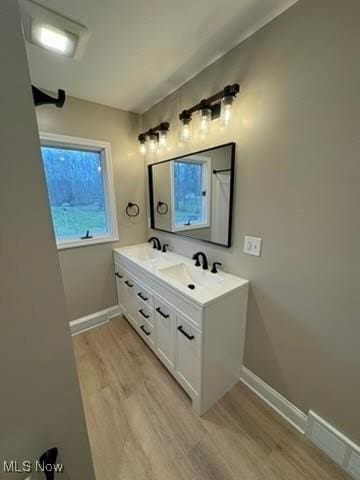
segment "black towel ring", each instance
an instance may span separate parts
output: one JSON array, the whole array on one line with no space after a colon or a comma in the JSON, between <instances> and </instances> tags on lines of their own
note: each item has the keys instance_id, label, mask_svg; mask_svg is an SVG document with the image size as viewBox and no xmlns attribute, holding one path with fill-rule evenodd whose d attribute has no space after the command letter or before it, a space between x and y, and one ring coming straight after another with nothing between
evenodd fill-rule
<instances>
[{"instance_id":1,"label":"black towel ring","mask_svg":"<svg viewBox=\"0 0 360 480\"><path fill-rule=\"evenodd\" d=\"M159 201L156 208L158 214L160 215L164 215L168 213L168 207L167 203L160 201Z\"/></svg>"},{"instance_id":2,"label":"black towel ring","mask_svg":"<svg viewBox=\"0 0 360 480\"><path fill-rule=\"evenodd\" d=\"M129 202L126 208L126 213L128 217L136 217L138 216L140 212L140 208L139 207L136 203L130 202ZM133 213L130 212L133 210Z\"/></svg>"}]
</instances>

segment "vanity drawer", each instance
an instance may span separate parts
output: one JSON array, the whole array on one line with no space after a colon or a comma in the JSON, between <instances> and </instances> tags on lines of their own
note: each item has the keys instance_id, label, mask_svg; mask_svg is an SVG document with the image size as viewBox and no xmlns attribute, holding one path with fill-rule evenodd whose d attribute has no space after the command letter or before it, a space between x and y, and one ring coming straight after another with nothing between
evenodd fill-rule
<instances>
[{"instance_id":1,"label":"vanity drawer","mask_svg":"<svg viewBox=\"0 0 360 480\"><path fill-rule=\"evenodd\" d=\"M138 330L141 336L149 346L154 350L155 344L154 334L154 330L153 326L146 320L144 319L138 323Z\"/></svg>"},{"instance_id":2,"label":"vanity drawer","mask_svg":"<svg viewBox=\"0 0 360 480\"><path fill-rule=\"evenodd\" d=\"M152 325L154 324L153 317L153 309L146 305L140 300L138 298L136 302L137 306L137 315L139 323L140 323L144 320L145 320Z\"/></svg>"},{"instance_id":3,"label":"vanity drawer","mask_svg":"<svg viewBox=\"0 0 360 480\"><path fill-rule=\"evenodd\" d=\"M139 283L136 287L136 295L137 297L140 301L141 302L148 307L152 308L153 306L153 297L151 293L144 287L140 284Z\"/></svg>"}]
</instances>

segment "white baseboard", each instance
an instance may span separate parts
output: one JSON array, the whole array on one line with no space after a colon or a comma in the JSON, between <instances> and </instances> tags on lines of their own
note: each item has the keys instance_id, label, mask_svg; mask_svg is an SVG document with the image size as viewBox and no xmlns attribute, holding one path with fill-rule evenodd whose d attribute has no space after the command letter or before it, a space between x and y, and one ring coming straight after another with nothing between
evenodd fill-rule
<instances>
[{"instance_id":1,"label":"white baseboard","mask_svg":"<svg viewBox=\"0 0 360 480\"><path fill-rule=\"evenodd\" d=\"M247 368L242 366L240 380L252 390L257 395L300 432L305 435L319 448L337 463L356 480L360 480L360 447L311 410L307 415L291 403Z\"/></svg>"},{"instance_id":2,"label":"white baseboard","mask_svg":"<svg viewBox=\"0 0 360 480\"><path fill-rule=\"evenodd\" d=\"M74 336L88 330L98 327L98 326L107 322L111 319L121 314L121 310L119 306L115 306L104 310L88 315L72 321L70 323L71 334Z\"/></svg>"},{"instance_id":3,"label":"white baseboard","mask_svg":"<svg viewBox=\"0 0 360 480\"><path fill-rule=\"evenodd\" d=\"M356 480L360 480L360 447L354 443L330 424L310 409L308 416L308 420L305 432L306 436L316 445L345 470Z\"/></svg>"},{"instance_id":4,"label":"white baseboard","mask_svg":"<svg viewBox=\"0 0 360 480\"><path fill-rule=\"evenodd\" d=\"M307 415L304 413L276 391L243 365L240 380L246 385L257 395L263 400L294 427L304 435L307 421Z\"/></svg>"},{"instance_id":5,"label":"white baseboard","mask_svg":"<svg viewBox=\"0 0 360 480\"><path fill-rule=\"evenodd\" d=\"M119 305L118 305L111 307L107 309L108 311L109 319L111 319L118 316L122 314L122 311Z\"/></svg>"}]
</instances>

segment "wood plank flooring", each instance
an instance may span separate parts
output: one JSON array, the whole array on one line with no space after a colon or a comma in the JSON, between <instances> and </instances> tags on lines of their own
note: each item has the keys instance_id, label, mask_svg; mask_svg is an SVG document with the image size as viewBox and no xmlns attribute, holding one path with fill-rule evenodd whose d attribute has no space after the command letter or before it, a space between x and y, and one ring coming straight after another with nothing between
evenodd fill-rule
<instances>
[{"instance_id":1,"label":"wood plank flooring","mask_svg":"<svg viewBox=\"0 0 360 480\"><path fill-rule=\"evenodd\" d=\"M193 414L190 400L181 388L124 318L118 318L98 328L74 337L74 345L86 417L97 480L294 480L337 480L350 478L331 461L244 386L240 382L219 402L200 419Z\"/></svg>"}]
</instances>

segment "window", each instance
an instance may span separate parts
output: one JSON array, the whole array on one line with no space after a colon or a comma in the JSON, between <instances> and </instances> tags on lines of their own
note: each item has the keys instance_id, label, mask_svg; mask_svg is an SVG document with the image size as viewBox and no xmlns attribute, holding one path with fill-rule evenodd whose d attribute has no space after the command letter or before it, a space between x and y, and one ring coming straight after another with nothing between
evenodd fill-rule
<instances>
[{"instance_id":1,"label":"window","mask_svg":"<svg viewBox=\"0 0 360 480\"><path fill-rule=\"evenodd\" d=\"M41 134L41 150L54 229L58 248L65 248L117 240L117 229L113 183L111 172L111 158L110 145L107 143L55 135Z\"/></svg>"},{"instance_id":2,"label":"window","mask_svg":"<svg viewBox=\"0 0 360 480\"><path fill-rule=\"evenodd\" d=\"M172 188L173 192L172 196L173 214L173 231L201 228L209 227L209 213L210 185L209 181L210 159L196 159L194 158L189 161L181 160L173 162L173 172L172 174L173 184Z\"/></svg>"}]
</instances>

